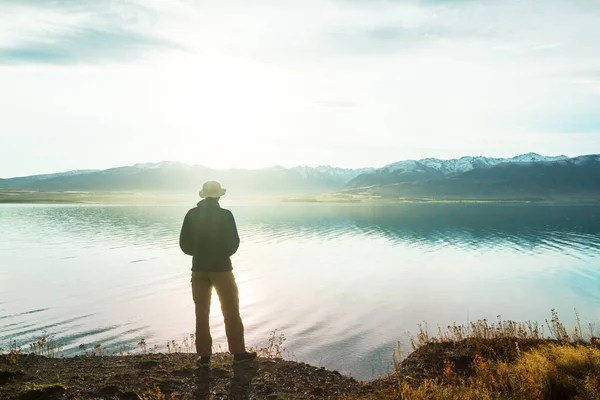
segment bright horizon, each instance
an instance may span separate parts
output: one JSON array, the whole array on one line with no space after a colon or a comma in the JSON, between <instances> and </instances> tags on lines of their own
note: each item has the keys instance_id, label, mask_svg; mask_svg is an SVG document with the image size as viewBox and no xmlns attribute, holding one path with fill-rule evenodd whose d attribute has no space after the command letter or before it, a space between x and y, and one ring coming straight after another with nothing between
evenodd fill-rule
<instances>
[{"instance_id":1,"label":"bright horizon","mask_svg":"<svg viewBox=\"0 0 600 400\"><path fill-rule=\"evenodd\" d=\"M212 4L165 0L137 1L116 0L45 2L14 0L0 3L0 68L0 178L87 169L100 169L165 160L203 165L215 169L311 166L328 165L345 168L380 167L400 160L429 158L449 159L464 156L510 157L526 153L575 156L600 152L600 3L589 0L530 2L514 0L404 0L383 1L345 0L292 2L278 1L224 1Z\"/></svg>"}]
</instances>

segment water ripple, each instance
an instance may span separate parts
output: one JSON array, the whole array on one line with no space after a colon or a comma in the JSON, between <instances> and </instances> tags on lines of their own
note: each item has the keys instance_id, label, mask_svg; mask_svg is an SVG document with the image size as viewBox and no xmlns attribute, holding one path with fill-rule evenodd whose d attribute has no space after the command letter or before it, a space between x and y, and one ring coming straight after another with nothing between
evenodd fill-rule
<instances>
[{"instance_id":1,"label":"water ripple","mask_svg":"<svg viewBox=\"0 0 600 400\"><path fill-rule=\"evenodd\" d=\"M49 308L42 308L44 309L39 309L27 311L10 315L4 316L0 316L0 319L4 319L11 318L19 316L37 313L42 312L49 310Z\"/></svg>"}]
</instances>

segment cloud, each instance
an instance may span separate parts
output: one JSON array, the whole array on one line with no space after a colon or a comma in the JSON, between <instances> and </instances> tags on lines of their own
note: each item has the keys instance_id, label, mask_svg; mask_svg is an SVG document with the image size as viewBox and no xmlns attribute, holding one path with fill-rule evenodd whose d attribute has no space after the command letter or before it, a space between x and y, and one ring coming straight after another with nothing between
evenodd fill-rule
<instances>
[{"instance_id":1,"label":"cloud","mask_svg":"<svg viewBox=\"0 0 600 400\"><path fill-rule=\"evenodd\" d=\"M340 25L331 27L331 32L339 37L339 44L346 52L355 49L357 53L363 53L366 47L384 52L400 52L423 46L468 48L474 44L479 45L481 50L501 49L513 56L544 51L562 56L566 52L579 57L590 57L590 51L597 41L600 34L600 5L587 0L574 0L568 3L557 0L547 0L543 6L537 2L526 2L519 0L488 1L460 0L391 0L373 1L345 0L340 3L346 5L344 13L355 17L337 21Z\"/></svg>"},{"instance_id":2,"label":"cloud","mask_svg":"<svg viewBox=\"0 0 600 400\"><path fill-rule=\"evenodd\" d=\"M170 49L184 49L181 45L163 37L157 29L157 19L156 12L140 4L111 0L89 1L77 0L65 1L29 1L11 2L0 4L0 14L11 16L0 22L0 65L25 64L67 64L100 63L112 61L126 61L138 59L148 53Z\"/></svg>"},{"instance_id":3,"label":"cloud","mask_svg":"<svg viewBox=\"0 0 600 400\"><path fill-rule=\"evenodd\" d=\"M64 34L57 35L43 41L29 41L13 47L0 47L0 64L25 64L30 63L53 64L69 64L105 62L116 59L121 60L132 60L149 51L161 49L181 49L181 46L164 39L141 33L120 29L109 31L96 29L78 28Z\"/></svg>"}]
</instances>

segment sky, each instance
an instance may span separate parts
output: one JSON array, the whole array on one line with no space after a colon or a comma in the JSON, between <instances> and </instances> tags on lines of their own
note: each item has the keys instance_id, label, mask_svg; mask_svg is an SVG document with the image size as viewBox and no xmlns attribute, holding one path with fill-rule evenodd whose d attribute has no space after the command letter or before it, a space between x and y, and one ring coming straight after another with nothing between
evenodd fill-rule
<instances>
[{"instance_id":1,"label":"sky","mask_svg":"<svg viewBox=\"0 0 600 400\"><path fill-rule=\"evenodd\" d=\"M276 165L332 165L342 167L378 167L404 159L453 158L468 155L504 157L531 152L547 155L600 153L600 0L225 0L0 0L0 177L6 177L168 160L219 168L258 168Z\"/></svg>"}]
</instances>

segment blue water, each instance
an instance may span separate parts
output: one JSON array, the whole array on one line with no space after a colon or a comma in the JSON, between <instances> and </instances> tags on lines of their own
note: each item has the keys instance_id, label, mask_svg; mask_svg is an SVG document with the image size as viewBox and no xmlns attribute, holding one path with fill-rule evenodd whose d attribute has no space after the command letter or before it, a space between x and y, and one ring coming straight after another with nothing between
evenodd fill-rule
<instances>
[{"instance_id":1,"label":"blue water","mask_svg":"<svg viewBox=\"0 0 600 400\"><path fill-rule=\"evenodd\" d=\"M451 322L464 323L480 318L545 321L553 307L567 323L573 321L575 307L584 325L600 323L600 206L560 206L449 204L350 205L223 202L235 213L242 243L233 260L241 298L241 310L249 346L264 346L271 330L277 329L286 336L286 357L350 373L358 379L369 379L389 371L397 340L408 353L410 333L417 333L417 324L426 321L432 331ZM167 340L180 341L194 329L194 314L190 288L190 259L178 250L179 228L188 206L2 205L0 209L0 347L8 348L12 339L24 347L45 332L62 345L65 356L79 354L78 345L101 343L105 353L117 352L120 346L136 351L141 338L165 351ZM216 346L226 349L223 325L216 295L210 317Z\"/></svg>"}]
</instances>

